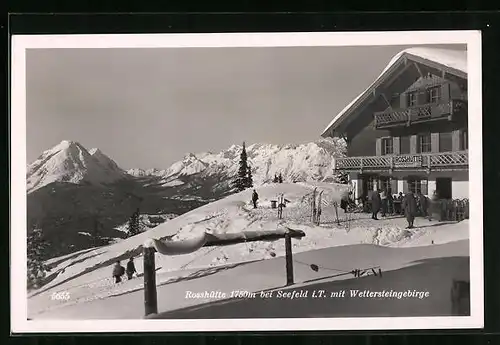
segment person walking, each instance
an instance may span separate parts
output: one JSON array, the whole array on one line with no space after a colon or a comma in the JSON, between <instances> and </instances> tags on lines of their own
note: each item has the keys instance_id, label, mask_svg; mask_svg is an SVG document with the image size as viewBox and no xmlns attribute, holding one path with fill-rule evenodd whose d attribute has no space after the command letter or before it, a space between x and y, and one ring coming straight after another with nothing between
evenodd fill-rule
<instances>
[{"instance_id":1,"label":"person walking","mask_svg":"<svg viewBox=\"0 0 500 345\"><path fill-rule=\"evenodd\" d=\"M417 213L417 202L413 192L409 191L411 192L406 193L406 194L403 201L403 206L406 217L408 224L408 225L407 229L410 229L414 227L413 225L416 213Z\"/></svg>"},{"instance_id":2,"label":"person walking","mask_svg":"<svg viewBox=\"0 0 500 345\"><path fill-rule=\"evenodd\" d=\"M252 201L254 210L256 207L257 209L257 202L259 198L259 197L255 189L254 188L252 195Z\"/></svg>"},{"instance_id":3,"label":"person walking","mask_svg":"<svg viewBox=\"0 0 500 345\"><path fill-rule=\"evenodd\" d=\"M372 193L371 196L371 205L372 215L372 219L377 220L378 220L377 215L380 210L381 202L379 191L375 189Z\"/></svg>"},{"instance_id":4,"label":"person walking","mask_svg":"<svg viewBox=\"0 0 500 345\"><path fill-rule=\"evenodd\" d=\"M113 273L112 273L114 280L115 278L115 283L119 283L123 280L122 279L121 277L125 274L125 268L122 266L121 265L120 261L116 261L116 263L113 269Z\"/></svg>"},{"instance_id":5,"label":"person walking","mask_svg":"<svg viewBox=\"0 0 500 345\"><path fill-rule=\"evenodd\" d=\"M127 279L130 280L133 278L133 274L136 273L137 273L133 259L133 257L131 257L128 262L127 265L126 269Z\"/></svg>"}]
</instances>

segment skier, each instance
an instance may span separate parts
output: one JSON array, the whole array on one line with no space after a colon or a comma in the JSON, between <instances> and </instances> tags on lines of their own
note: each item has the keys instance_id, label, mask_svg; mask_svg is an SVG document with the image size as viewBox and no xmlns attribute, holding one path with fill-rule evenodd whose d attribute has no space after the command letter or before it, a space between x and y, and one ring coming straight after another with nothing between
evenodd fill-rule
<instances>
[{"instance_id":1,"label":"skier","mask_svg":"<svg viewBox=\"0 0 500 345\"><path fill-rule=\"evenodd\" d=\"M125 273L125 269L122 265L121 267L120 261L116 261L116 263L113 270L113 278L115 278L115 283L119 283L123 280L121 278Z\"/></svg>"},{"instance_id":2,"label":"skier","mask_svg":"<svg viewBox=\"0 0 500 345\"><path fill-rule=\"evenodd\" d=\"M410 229L414 227L413 224L417 210L417 203L414 195L413 192L409 191L405 196L403 202L403 208L407 219L408 225L407 229Z\"/></svg>"},{"instance_id":3,"label":"skier","mask_svg":"<svg viewBox=\"0 0 500 345\"><path fill-rule=\"evenodd\" d=\"M278 177L278 181L279 183L283 183L283 180L281 172Z\"/></svg>"},{"instance_id":4,"label":"skier","mask_svg":"<svg viewBox=\"0 0 500 345\"><path fill-rule=\"evenodd\" d=\"M257 208L257 202L259 198L259 197L255 189L254 188L252 195L252 200L254 209Z\"/></svg>"},{"instance_id":5,"label":"skier","mask_svg":"<svg viewBox=\"0 0 500 345\"><path fill-rule=\"evenodd\" d=\"M130 281L133 277L133 274L136 273L137 273L133 259L133 257L132 256L127 264L126 271L128 281L129 279Z\"/></svg>"}]
</instances>

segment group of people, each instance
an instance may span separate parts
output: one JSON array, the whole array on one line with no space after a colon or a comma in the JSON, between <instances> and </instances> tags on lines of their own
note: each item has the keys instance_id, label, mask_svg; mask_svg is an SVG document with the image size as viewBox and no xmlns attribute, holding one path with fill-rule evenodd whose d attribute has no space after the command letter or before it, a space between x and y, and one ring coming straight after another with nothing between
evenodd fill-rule
<instances>
[{"instance_id":1,"label":"group of people","mask_svg":"<svg viewBox=\"0 0 500 345\"><path fill-rule=\"evenodd\" d=\"M133 278L134 273L137 273L133 259L133 257L131 257L128 262L126 266L126 270L121 264L120 261L116 261L116 263L113 269L113 273L112 273L114 280L115 278L115 283L119 283L122 281L122 277L126 274L127 275L127 279L130 280Z\"/></svg>"},{"instance_id":2,"label":"group of people","mask_svg":"<svg viewBox=\"0 0 500 345\"><path fill-rule=\"evenodd\" d=\"M382 190L375 189L368 194L368 199L371 207L372 219L378 220L378 213L381 212L381 216L385 217L389 209L396 212L395 205L399 205L398 213L405 215L408 223L408 229L414 228L414 219L418 214L431 220L430 203L426 196L419 191L416 194L409 190L405 195L401 191L397 197L393 196L390 190L380 189ZM437 200L437 195L434 191L431 202Z\"/></svg>"}]
</instances>

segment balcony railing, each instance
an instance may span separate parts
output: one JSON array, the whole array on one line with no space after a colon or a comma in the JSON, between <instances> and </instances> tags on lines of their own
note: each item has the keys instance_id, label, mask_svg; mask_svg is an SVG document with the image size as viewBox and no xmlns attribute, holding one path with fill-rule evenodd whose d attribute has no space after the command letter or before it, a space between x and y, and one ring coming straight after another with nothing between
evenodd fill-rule
<instances>
[{"instance_id":1,"label":"balcony railing","mask_svg":"<svg viewBox=\"0 0 500 345\"><path fill-rule=\"evenodd\" d=\"M367 170L394 170L411 168L429 170L434 169L441 170L461 168L466 168L468 165L468 150L464 151L445 152L433 153L411 154L394 155L374 156L357 157L339 158L335 160L335 169L340 170L354 170L358 171Z\"/></svg>"},{"instance_id":2,"label":"balcony railing","mask_svg":"<svg viewBox=\"0 0 500 345\"><path fill-rule=\"evenodd\" d=\"M414 123L431 121L433 120L446 118L453 115L453 114L467 106L465 101L457 99L445 102L428 104L410 107L410 108L389 110L382 112L375 113L375 128L382 128L396 126L408 126Z\"/></svg>"}]
</instances>

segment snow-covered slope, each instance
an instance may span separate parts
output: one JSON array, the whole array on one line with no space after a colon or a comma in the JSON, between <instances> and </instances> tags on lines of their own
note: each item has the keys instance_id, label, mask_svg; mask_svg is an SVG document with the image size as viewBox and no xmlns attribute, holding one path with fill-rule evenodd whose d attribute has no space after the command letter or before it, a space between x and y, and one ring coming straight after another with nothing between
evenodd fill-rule
<instances>
[{"instance_id":1,"label":"snow-covered slope","mask_svg":"<svg viewBox=\"0 0 500 345\"><path fill-rule=\"evenodd\" d=\"M126 178L127 174L118 167L116 163L97 149L93 149L91 153L84 148L81 144L71 141L65 140L52 148L43 152L39 158L28 166L27 171L27 189L28 193L54 182L64 182L76 184L86 182L92 184L102 184L111 183L121 179Z\"/></svg>"},{"instance_id":2,"label":"snow-covered slope","mask_svg":"<svg viewBox=\"0 0 500 345\"><path fill-rule=\"evenodd\" d=\"M204 232L225 233L236 233L244 231L274 230L278 228L287 227L304 231L306 235L302 240L294 240L293 247L294 253L303 252L315 249L354 244L370 244L382 246L401 247L421 246L444 243L469 238L468 221L450 225L434 222L419 218L415 222L416 229L407 230L404 218L392 218L376 221L371 220L367 214L345 214L339 209L338 214L341 223L337 225L333 202L338 201L345 185L326 183L300 183L292 184L268 184L257 189L260 196L259 208L254 210L250 204L251 190L241 192L198 208L179 216L145 232L114 244L81 253L64 260L59 260L49 273L53 278L41 291L73 291L83 286L104 286L109 278L110 271L116 260L124 260L136 255L136 267L142 268L141 246L150 238L170 238L174 240L181 240L195 237ZM172 271L199 269L255 260L269 259L285 255L284 241L243 243L224 247L207 247L191 254L175 256L164 256L157 254L158 284L164 282ZM314 187L324 191L323 198L322 224L318 226L311 223L309 206L311 193ZM278 219L276 209L270 208L270 202L282 193L288 201L282 220ZM95 298L97 291L90 288L85 293Z\"/></svg>"},{"instance_id":3,"label":"snow-covered slope","mask_svg":"<svg viewBox=\"0 0 500 345\"><path fill-rule=\"evenodd\" d=\"M345 153L345 142L340 139L333 139L327 138L314 142L291 145L254 144L247 147L248 163L251 167L255 186L272 181L275 175L281 173L285 182L321 181L333 181L334 172L333 167L335 157L343 157ZM205 152L196 154L190 153L181 160L171 165L168 169L162 170L152 169L148 170L134 169L126 171L131 175L139 177L150 176L161 177L164 186L175 186L183 184L181 177L196 175L215 177L219 176L221 182L235 176L239 167L240 154L242 149L242 145L233 145L226 150L216 153Z\"/></svg>"}]
</instances>

